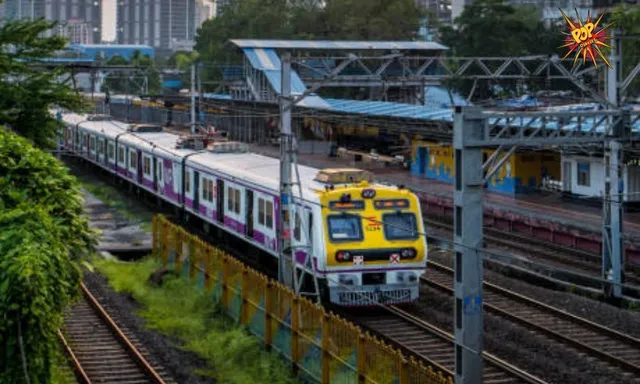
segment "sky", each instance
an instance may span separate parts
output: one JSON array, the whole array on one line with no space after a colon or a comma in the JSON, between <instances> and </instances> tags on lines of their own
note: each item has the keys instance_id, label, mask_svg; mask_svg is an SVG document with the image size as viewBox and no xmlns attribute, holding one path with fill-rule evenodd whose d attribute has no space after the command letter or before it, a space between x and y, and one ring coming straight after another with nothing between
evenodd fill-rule
<instances>
[{"instance_id":1,"label":"sky","mask_svg":"<svg viewBox=\"0 0 640 384\"><path fill-rule=\"evenodd\" d=\"M103 0L102 3L102 40L105 42L111 42L115 41L116 37L116 0Z\"/></svg>"}]
</instances>

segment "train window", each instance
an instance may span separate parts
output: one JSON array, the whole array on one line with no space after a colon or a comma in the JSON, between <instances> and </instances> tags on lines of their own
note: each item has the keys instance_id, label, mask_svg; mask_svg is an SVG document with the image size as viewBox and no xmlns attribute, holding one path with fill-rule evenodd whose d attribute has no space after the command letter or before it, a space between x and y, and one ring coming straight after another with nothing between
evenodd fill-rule
<instances>
[{"instance_id":1,"label":"train window","mask_svg":"<svg viewBox=\"0 0 640 384\"><path fill-rule=\"evenodd\" d=\"M208 181L205 177L202 177L202 183L203 187L202 192L202 200L207 200L208 202L208 190L209 186Z\"/></svg>"},{"instance_id":2,"label":"train window","mask_svg":"<svg viewBox=\"0 0 640 384\"><path fill-rule=\"evenodd\" d=\"M266 201L265 207L266 219L266 224L267 228L273 228L273 202L269 201Z\"/></svg>"},{"instance_id":3,"label":"train window","mask_svg":"<svg viewBox=\"0 0 640 384\"><path fill-rule=\"evenodd\" d=\"M233 188L229 187L228 188L227 194L228 198L227 210L233 212L234 210L234 205L235 195L233 191Z\"/></svg>"},{"instance_id":4,"label":"train window","mask_svg":"<svg viewBox=\"0 0 640 384\"><path fill-rule=\"evenodd\" d=\"M112 160L114 159L114 144L112 143L108 143L107 150L107 154L109 159Z\"/></svg>"},{"instance_id":5,"label":"train window","mask_svg":"<svg viewBox=\"0 0 640 384\"><path fill-rule=\"evenodd\" d=\"M118 153L118 162L120 163L124 163L125 161L125 147L123 146L119 146Z\"/></svg>"},{"instance_id":6,"label":"train window","mask_svg":"<svg viewBox=\"0 0 640 384\"><path fill-rule=\"evenodd\" d=\"M92 151L94 151L95 147L95 137L91 136L90 138L89 145L89 149Z\"/></svg>"},{"instance_id":7,"label":"train window","mask_svg":"<svg viewBox=\"0 0 640 384\"><path fill-rule=\"evenodd\" d=\"M213 202L214 198L214 191L215 189L213 179L208 179L207 181L209 185L208 190L209 194L208 199L210 202Z\"/></svg>"},{"instance_id":8,"label":"train window","mask_svg":"<svg viewBox=\"0 0 640 384\"><path fill-rule=\"evenodd\" d=\"M102 155L104 154L104 139L99 139L98 142L98 152L101 156Z\"/></svg>"},{"instance_id":9,"label":"train window","mask_svg":"<svg viewBox=\"0 0 640 384\"><path fill-rule=\"evenodd\" d=\"M361 221L360 216L348 214L344 214L340 215L332 215L328 216L328 223L330 239L337 242L344 241L359 241L363 239Z\"/></svg>"},{"instance_id":10,"label":"train window","mask_svg":"<svg viewBox=\"0 0 640 384\"><path fill-rule=\"evenodd\" d=\"M189 170L185 171L185 191L186 193L190 193L191 177L191 171L187 171Z\"/></svg>"},{"instance_id":11,"label":"train window","mask_svg":"<svg viewBox=\"0 0 640 384\"><path fill-rule=\"evenodd\" d=\"M131 169L135 169L137 166L137 153L134 151L136 150L131 150L130 157L130 167Z\"/></svg>"},{"instance_id":12,"label":"train window","mask_svg":"<svg viewBox=\"0 0 640 384\"><path fill-rule=\"evenodd\" d=\"M236 214L240 214L240 204L241 200L240 191L239 189L235 189L235 197L234 202L235 206L235 210L234 210Z\"/></svg>"},{"instance_id":13,"label":"train window","mask_svg":"<svg viewBox=\"0 0 640 384\"><path fill-rule=\"evenodd\" d=\"M416 239L418 236L416 218L413 213L391 213L387 214L384 214L382 218L384 228L384 232L386 239L391 240L412 239Z\"/></svg>"},{"instance_id":14,"label":"train window","mask_svg":"<svg viewBox=\"0 0 640 384\"><path fill-rule=\"evenodd\" d=\"M158 181L162 182L163 180L164 173L163 172L163 163L162 159L158 159L157 162L157 173Z\"/></svg>"},{"instance_id":15,"label":"train window","mask_svg":"<svg viewBox=\"0 0 640 384\"><path fill-rule=\"evenodd\" d=\"M297 212L296 211L295 217L294 236L294 237L296 241L300 241L301 239L301 224L302 226L300 214Z\"/></svg>"},{"instance_id":16,"label":"train window","mask_svg":"<svg viewBox=\"0 0 640 384\"><path fill-rule=\"evenodd\" d=\"M151 159L148 157L143 156L143 173L146 175L151 175Z\"/></svg>"},{"instance_id":17,"label":"train window","mask_svg":"<svg viewBox=\"0 0 640 384\"><path fill-rule=\"evenodd\" d=\"M261 225L265 225L265 200L261 198L259 198L258 201L258 223Z\"/></svg>"}]
</instances>

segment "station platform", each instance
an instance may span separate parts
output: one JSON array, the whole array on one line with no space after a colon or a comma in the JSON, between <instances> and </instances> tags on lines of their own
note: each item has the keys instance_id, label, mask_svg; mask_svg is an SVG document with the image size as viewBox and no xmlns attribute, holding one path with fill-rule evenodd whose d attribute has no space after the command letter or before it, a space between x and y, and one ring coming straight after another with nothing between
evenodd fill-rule
<instances>
[{"instance_id":1,"label":"station platform","mask_svg":"<svg viewBox=\"0 0 640 384\"><path fill-rule=\"evenodd\" d=\"M485 207L485 225L491 225L503 229L520 232L528 232L537 237L541 237L556 242L599 253L601 248L602 209L563 198L560 194L551 192L512 196L486 191L484 195ZM309 155L301 153L298 157L298 164L319 168L340 167L355 167L373 172L378 180L406 186L419 195L423 203L423 213L438 216L451 216L453 201L453 185L412 175L408 170L395 166L382 167L371 163L353 161L347 158L332 157L322 154ZM640 256L640 212L626 212L625 216L624 229L624 237L627 244L627 254L633 253L635 258ZM275 146L253 145L250 150L270 157L279 157L279 147Z\"/></svg>"}]
</instances>

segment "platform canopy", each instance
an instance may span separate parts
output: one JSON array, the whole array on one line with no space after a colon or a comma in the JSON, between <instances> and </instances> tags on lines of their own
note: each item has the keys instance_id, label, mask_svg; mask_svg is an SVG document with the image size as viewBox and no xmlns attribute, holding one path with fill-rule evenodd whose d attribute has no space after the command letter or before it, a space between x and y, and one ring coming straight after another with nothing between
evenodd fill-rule
<instances>
[{"instance_id":1,"label":"platform canopy","mask_svg":"<svg viewBox=\"0 0 640 384\"><path fill-rule=\"evenodd\" d=\"M244 39L233 39L228 41L240 48L254 48L287 49L324 50L382 50L386 51L393 50L412 50L417 51L438 50L436 51L448 50L448 47L435 42L421 41L350 41L296 40L266 40Z\"/></svg>"}]
</instances>

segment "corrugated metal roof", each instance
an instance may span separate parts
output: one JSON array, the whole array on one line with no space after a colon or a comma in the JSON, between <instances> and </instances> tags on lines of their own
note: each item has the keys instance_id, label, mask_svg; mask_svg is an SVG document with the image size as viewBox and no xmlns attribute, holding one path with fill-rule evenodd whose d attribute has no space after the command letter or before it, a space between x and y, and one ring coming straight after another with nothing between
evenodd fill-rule
<instances>
[{"instance_id":1,"label":"corrugated metal roof","mask_svg":"<svg viewBox=\"0 0 640 384\"><path fill-rule=\"evenodd\" d=\"M448 50L448 47L435 42L421 41L335 41L291 40L264 40L242 39L231 39L230 42L240 48L265 48L288 49L308 49L331 50Z\"/></svg>"}]
</instances>

